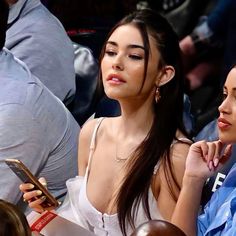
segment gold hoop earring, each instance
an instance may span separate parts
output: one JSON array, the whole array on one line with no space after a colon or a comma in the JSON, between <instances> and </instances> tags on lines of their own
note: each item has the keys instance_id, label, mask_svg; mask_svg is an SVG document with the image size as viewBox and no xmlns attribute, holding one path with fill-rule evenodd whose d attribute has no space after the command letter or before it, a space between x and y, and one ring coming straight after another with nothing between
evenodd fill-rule
<instances>
[{"instance_id":1,"label":"gold hoop earring","mask_svg":"<svg viewBox=\"0 0 236 236\"><path fill-rule=\"evenodd\" d=\"M155 93L155 102L158 103L161 98L160 92L160 88L158 87L157 86Z\"/></svg>"}]
</instances>

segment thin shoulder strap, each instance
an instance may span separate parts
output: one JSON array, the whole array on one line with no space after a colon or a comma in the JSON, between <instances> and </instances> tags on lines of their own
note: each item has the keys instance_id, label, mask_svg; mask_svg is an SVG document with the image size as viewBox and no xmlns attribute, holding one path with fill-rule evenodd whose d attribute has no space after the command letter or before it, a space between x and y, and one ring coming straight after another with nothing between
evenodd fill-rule
<instances>
[{"instance_id":1,"label":"thin shoulder strap","mask_svg":"<svg viewBox=\"0 0 236 236\"><path fill-rule=\"evenodd\" d=\"M185 137L180 137L180 138L173 140L172 145L171 143L171 147L175 144L179 142L180 141L185 142L183 143L190 144L191 146L192 142L190 139L189 139ZM155 176L160 166L160 162L158 162L155 166L153 172L153 173Z\"/></svg>"},{"instance_id":2,"label":"thin shoulder strap","mask_svg":"<svg viewBox=\"0 0 236 236\"><path fill-rule=\"evenodd\" d=\"M192 144L192 141L189 139L185 137L180 137L180 138L173 140L172 144L171 145L171 146L179 142L180 141L181 141L187 144Z\"/></svg>"},{"instance_id":3,"label":"thin shoulder strap","mask_svg":"<svg viewBox=\"0 0 236 236\"><path fill-rule=\"evenodd\" d=\"M101 123L105 117L102 117L98 119L94 128L94 129L91 140L89 153L88 165L88 169L90 169L90 166L92 158L93 153L95 148L96 136L98 129Z\"/></svg>"}]
</instances>

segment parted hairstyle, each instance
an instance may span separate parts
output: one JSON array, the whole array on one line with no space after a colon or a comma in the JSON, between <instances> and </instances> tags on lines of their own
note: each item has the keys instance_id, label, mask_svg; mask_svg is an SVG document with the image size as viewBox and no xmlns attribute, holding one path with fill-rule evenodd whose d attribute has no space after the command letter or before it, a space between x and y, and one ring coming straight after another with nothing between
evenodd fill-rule
<instances>
[{"instance_id":1,"label":"parted hairstyle","mask_svg":"<svg viewBox=\"0 0 236 236\"><path fill-rule=\"evenodd\" d=\"M13 204L8 202L1 199L0 200L0 236L31 236L31 231L28 223L24 214L18 208L18 207Z\"/></svg>"},{"instance_id":2,"label":"parted hairstyle","mask_svg":"<svg viewBox=\"0 0 236 236\"><path fill-rule=\"evenodd\" d=\"M9 7L7 3L6 4L5 0L0 0L0 50L2 49L5 43L6 32L7 28L7 23L9 11Z\"/></svg>"},{"instance_id":3,"label":"parted hairstyle","mask_svg":"<svg viewBox=\"0 0 236 236\"><path fill-rule=\"evenodd\" d=\"M145 212L148 218L151 219L148 201L148 194L152 179L155 165L159 162L163 166L165 175L171 195L176 202L177 197L174 191L174 187L180 189L173 171L173 167L170 157L170 148L173 141L176 137L176 131L179 130L184 134L188 136L185 130L182 117L183 109L184 82L182 69L181 52L179 46L179 41L178 37L166 19L158 13L150 9L136 11L123 18L121 21L116 24L107 37L107 40L119 26L131 24L139 30L143 40L145 51L144 74L143 84L145 82L150 51L148 35L150 35L155 39L157 48L160 53L160 62L157 66L160 70L167 65L173 66L175 70L175 75L171 81L160 87L161 98L158 103L153 102L153 105L155 113L153 123L149 132L144 140L133 153L133 158L130 158L129 169L118 194L117 201L117 209L119 222L122 233L126 236L126 226L128 222L134 228L134 221L138 206L140 202L143 204ZM101 50L100 65L104 56L105 50L105 44ZM99 80L101 84L102 75L100 70ZM173 180L176 186L171 185L170 180Z\"/></svg>"}]
</instances>

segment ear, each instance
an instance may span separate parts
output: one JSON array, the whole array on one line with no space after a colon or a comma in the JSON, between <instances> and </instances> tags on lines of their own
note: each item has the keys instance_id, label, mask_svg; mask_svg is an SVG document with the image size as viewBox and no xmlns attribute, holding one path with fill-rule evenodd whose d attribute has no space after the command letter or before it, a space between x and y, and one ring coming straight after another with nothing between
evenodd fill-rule
<instances>
[{"instance_id":1,"label":"ear","mask_svg":"<svg viewBox=\"0 0 236 236\"><path fill-rule=\"evenodd\" d=\"M156 82L156 86L159 87L166 84L167 83L175 76L175 70L173 66L168 65L163 68L161 73Z\"/></svg>"}]
</instances>

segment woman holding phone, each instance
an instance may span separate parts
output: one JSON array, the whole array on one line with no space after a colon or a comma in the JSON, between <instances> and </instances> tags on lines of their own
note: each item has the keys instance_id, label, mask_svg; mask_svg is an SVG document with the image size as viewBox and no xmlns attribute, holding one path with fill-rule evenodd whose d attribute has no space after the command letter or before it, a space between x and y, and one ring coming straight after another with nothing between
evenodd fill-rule
<instances>
[{"instance_id":1,"label":"woman holding phone","mask_svg":"<svg viewBox=\"0 0 236 236\"><path fill-rule=\"evenodd\" d=\"M165 18L153 11L149 9L133 12L120 21L109 34L101 53L100 69L100 78L107 96L118 101L121 108L121 117L103 118L88 121L81 130L79 142L79 176L67 182L68 194L64 204L58 211L61 215L81 225L99 235L129 235L139 225L150 219L163 219L170 220L181 188L183 175L185 167L185 160L191 141L187 137L183 123L183 81L181 62L181 55L177 36ZM43 210L40 205L44 199L30 200L37 195L37 191L30 191L29 185L23 184L20 188L24 193L24 199L30 201L29 206L37 210Z\"/></svg>"}]
</instances>

